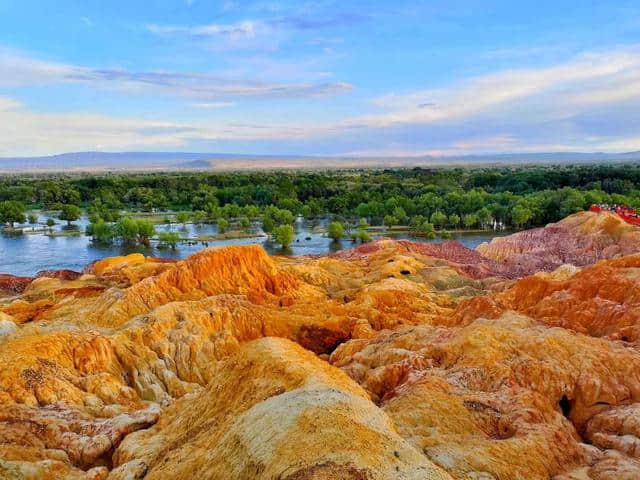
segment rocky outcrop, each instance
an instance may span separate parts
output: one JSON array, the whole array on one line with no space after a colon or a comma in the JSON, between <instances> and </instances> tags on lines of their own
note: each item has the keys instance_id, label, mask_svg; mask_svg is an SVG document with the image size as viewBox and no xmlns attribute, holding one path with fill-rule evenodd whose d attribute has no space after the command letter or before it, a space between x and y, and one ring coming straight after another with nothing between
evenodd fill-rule
<instances>
[{"instance_id":1,"label":"rocky outcrop","mask_svg":"<svg viewBox=\"0 0 640 480\"><path fill-rule=\"evenodd\" d=\"M484 256L520 270L524 274L532 274L542 271L551 271L564 264L579 266L589 265L601 260L640 252L640 228L627 223L616 214L608 212L581 212L570 216L557 223L550 224L545 227L528 230L504 237L497 237L477 247L478 251Z\"/></svg>"},{"instance_id":2,"label":"rocky outcrop","mask_svg":"<svg viewBox=\"0 0 640 480\"><path fill-rule=\"evenodd\" d=\"M416 243L404 240L394 242L387 240L383 240L366 244L354 249L333 254L333 258L348 259L352 260L361 256L365 256L384 248L391 242L401 252L420 255L446 261L448 265L465 276L476 279L481 279L490 277L507 278L511 279L522 277L526 273L518 265L510 265L494 260L466 247L456 241L451 241L440 243Z\"/></svg>"},{"instance_id":3,"label":"rocky outcrop","mask_svg":"<svg viewBox=\"0 0 640 480\"><path fill-rule=\"evenodd\" d=\"M169 471L174 478L218 478L375 480L380 478L451 480L450 475L434 465L398 434L387 415L370 402L365 392L345 375L292 342L274 338L257 340L244 345L232 356L218 364L208 386L197 396L183 398L164 411L159 420L152 428L129 435L114 454L114 469L109 478L120 479L132 478L132 472L142 472L145 479L165 479Z\"/></svg>"},{"instance_id":4,"label":"rocky outcrop","mask_svg":"<svg viewBox=\"0 0 640 480\"><path fill-rule=\"evenodd\" d=\"M0 294L8 295L13 294L18 294L23 292L33 279L32 277L23 277L5 274L0 274Z\"/></svg>"},{"instance_id":5,"label":"rocky outcrop","mask_svg":"<svg viewBox=\"0 0 640 480\"><path fill-rule=\"evenodd\" d=\"M487 258L456 243L422 245L384 240L324 258L271 258L259 247L208 249L177 263L136 255L97 261L81 275L50 275L30 280L21 293L7 292L0 303L0 478L89 479L109 480L170 478L315 479L512 479L597 480L609 478L640 478L640 431L637 420L640 403L639 305L640 255L629 255L577 268L568 266L522 278L526 269L502 260Z\"/></svg>"},{"instance_id":6,"label":"rocky outcrop","mask_svg":"<svg viewBox=\"0 0 640 480\"><path fill-rule=\"evenodd\" d=\"M506 311L518 311L550 327L561 327L592 336L607 338L640 345L640 255L632 255L616 259L601 261L595 265L579 269L562 268L550 274L537 274L518 281L511 288L490 297L479 297L463 302L452 316L443 321L450 323L466 322L482 316L494 318Z\"/></svg>"},{"instance_id":7,"label":"rocky outcrop","mask_svg":"<svg viewBox=\"0 0 640 480\"><path fill-rule=\"evenodd\" d=\"M570 466L586 463L581 434L591 429L594 416L618 406L640 401L640 358L635 350L563 329L550 329L524 316L505 314L496 320L478 319L463 327L415 326L384 332L372 339L353 340L340 346L331 356L331 363L343 369L369 392L371 397L393 420L401 435L423 451L430 460L448 470L456 478L475 478L484 472L494 478L510 478L546 479L562 473Z\"/></svg>"}]
</instances>

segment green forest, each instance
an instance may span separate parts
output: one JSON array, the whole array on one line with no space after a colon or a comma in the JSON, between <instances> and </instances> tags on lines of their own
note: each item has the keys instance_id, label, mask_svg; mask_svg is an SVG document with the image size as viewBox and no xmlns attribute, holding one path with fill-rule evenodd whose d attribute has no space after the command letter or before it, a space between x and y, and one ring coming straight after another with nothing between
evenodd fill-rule
<instances>
[{"instance_id":1,"label":"green forest","mask_svg":"<svg viewBox=\"0 0 640 480\"><path fill-rule=\"evenodd\" d=\"M436 229L482 229L498 222L511 229L543 225L589 207L592 203L618 203L640 208L640 164L621 164L617 165L514 166L484 168L431 168L329 171L325 172L291 171L234 173L185 172L83 175L25 175L5 176L0 179L0 221L9 224L24 222L28 211L34 209L61 210L61 218L71 222L85 209L96 229L106 229L130 212L173 212L180 222L218 222L224 229L232 219L245 224L262 219L264 230L269 234L282 225L291 224L296 214L306 217L331 216L346 224L357 225L363 218L370 225L405 225L417 232L429 233ZM121 223L118 228L126 230L134 227ZM139 229L149 231L148 225L140 225ZM142 235L144 241L150 236L147 232Z\"/></svg>"}]
</instances>

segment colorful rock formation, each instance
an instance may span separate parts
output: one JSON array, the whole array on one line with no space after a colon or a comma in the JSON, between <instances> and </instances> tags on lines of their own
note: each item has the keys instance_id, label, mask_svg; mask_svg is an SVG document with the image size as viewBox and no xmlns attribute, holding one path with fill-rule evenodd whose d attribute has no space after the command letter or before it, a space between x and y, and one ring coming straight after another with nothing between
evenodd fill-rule
<instances>
[{"instance_id":1,"label":"colorful rock formation","mask_svg":"<svg viewBox=\"0 0 640 480\"><path fill-rule=\"evenodd\" d=\"M549 273L523 276L530 266L515 265L511 254L491 259L453 242L431 246L385 240L324 258L271 258L259 247L231 247L205 250L183 261L170 262L138 255L101 260L81 274L41 276L0 299L0 478L125 480L170 478L315 480L450 479L518 479L591 480L640 478L640 255L629 255L589 264L584 242L577 246L580 266L562 266ZM625 230L604 250L624 254L636 232ZM580 214L565 220L562 226L610 223L607 213L598 218ZM601 227L589 245L605 245ZM535 247L525 254L536 257Z\"/></svg>"},{"instance_id":2,"label":"colorful rock formation","mask_svg":"<svg viewBox=\"0 0 640 480\"><path fill-rule=\"evenodd\" d=\"M532 274L542 271L551 271L564 264L579 266L589 265L601 260L640 252L640 228L627 223L616 214L609 212L581 212L570 216L557 223L550 224L545 227L528 230L504 237L496 237L488 243L481 244L477 249L483 256L502 262L519 270L524 274Z\"/></svg>"}]
</instances>

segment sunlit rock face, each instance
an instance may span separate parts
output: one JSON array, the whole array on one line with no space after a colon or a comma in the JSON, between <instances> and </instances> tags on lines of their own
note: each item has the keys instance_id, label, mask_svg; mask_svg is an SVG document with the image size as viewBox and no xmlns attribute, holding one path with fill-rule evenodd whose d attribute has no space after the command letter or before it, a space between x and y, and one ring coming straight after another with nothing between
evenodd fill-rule
<instances>
[{"instance_id":1,"label":"sunlit rock face","mask_svg":"<svg viewBox=\"0 0 640 480\"><path fill-rule=\"evenodd\" d=\"M504 237L495 237L491 242L480 245L477 249L484 256L502 262L528 275L541 271L551 271L564 264L579 266L589 265L603 259L640 252L640 229L626 222L615 214L607 212L598 213L590 212L581 212L570 216L559 222L545 227L525 231Z\"/></svg>"},{"instance_id":2,"label":"sunlit rock face","mask_svg":"<svg viewBox=\"0 0 640 480\"><path fill-rule=\"evenodd\" d=\"M135 255L102 260L88 267L83 274L53 274L33 279L0 297L0 478L37 479L306 479L525 479L588 480L640 478L640 355L638 351L640 256L633 255L526 276L519 267L448 242L439 246L384 240L328 257L303 258L270 257L259 247L208 249L178 263Z\"/></svg>"}]
</instances>

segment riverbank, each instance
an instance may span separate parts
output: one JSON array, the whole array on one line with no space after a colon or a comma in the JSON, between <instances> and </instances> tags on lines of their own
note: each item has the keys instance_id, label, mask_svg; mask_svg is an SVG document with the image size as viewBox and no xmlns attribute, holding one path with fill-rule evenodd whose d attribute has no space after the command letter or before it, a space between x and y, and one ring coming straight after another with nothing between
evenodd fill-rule
<instances>
[{"instance_id":1,"label":"riverbank","mask_svg":"<svg viewBox=\"0 0 640 480\"><path fill-rule=\"evenodd\" d=\"M25 226L25 235L0 235L0 272L24 276L33 276L39 271L47 269L67 269L81 271L87 264L105 257L139 253L148 256L158 256L181 259L208 247L221 247L229 245L259 245L272 255L289 255L294 256L321 255L358 246L360 242L352 242L347 235L337 243L326 235L329 219L321 218L311 222L298 217L295 223L295 237L289 249L284 250L261 231L257 222L253 226L254 231L248 232L233 227L221 234L215 224L156 224L156 232L176 232L181 237L175 248L158 249L157 235L150 246L113 244L109 245L96 245L84 233L88 220L85 215L75 223L77 230L67 230L66 224L56 223L50 232L49 227L32 230L32 226ZM412 234L408 228L396 227L390 229L374 226L367 229L373 240L386 237L429 243L445 241L440 237L433 239ZM507 232L479 231L462 231L452 234L452 239L460 242L470 249ZM47 218L40 216L39 222L44 223Z\"/></svg>"}]
</instances>

